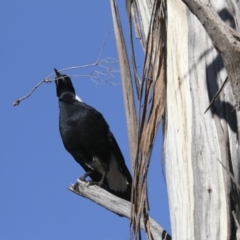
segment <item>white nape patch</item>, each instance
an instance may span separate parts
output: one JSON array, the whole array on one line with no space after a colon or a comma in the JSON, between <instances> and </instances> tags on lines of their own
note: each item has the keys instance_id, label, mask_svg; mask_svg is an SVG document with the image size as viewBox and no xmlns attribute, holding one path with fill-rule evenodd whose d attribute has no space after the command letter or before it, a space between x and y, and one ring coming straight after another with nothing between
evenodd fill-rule
<instances>
[{"instance_id":1,"label":"white nape patch","mask_svg":"<svg viewBox=\"0 0 240 240\"><path fill-rule=\"evenodd\" d=\"M110 189L116 191L125 192L129 184L126 178L123 176L118 167L118 163L114 155L112 153L111 156L109 167L109 171L106 176L108 184Z\"/></svg>"},{"instance_id":2,"label":"white nape patch","mask_svg":"<svg viewBox=\"0 0 240 240\"><path fill-rule=\"evenodd\" d=\"M79 102L83 102L78 95L75 95L75 99L79 101Z\"/></svg>"}]
</instances>

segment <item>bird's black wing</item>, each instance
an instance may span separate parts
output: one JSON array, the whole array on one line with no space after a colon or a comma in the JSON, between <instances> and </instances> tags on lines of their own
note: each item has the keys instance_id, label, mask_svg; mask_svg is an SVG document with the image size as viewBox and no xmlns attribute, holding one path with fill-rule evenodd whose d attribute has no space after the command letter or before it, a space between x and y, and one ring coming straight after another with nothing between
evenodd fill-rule
<instances>
[{"instance_id":1,"label":"bird's black wing","mask_svg":"<svg viewBox=\"0 0 240 240\"><path fill-rule=\"evenodd\" d=\"M119 175L120 173L126 180L126 182L128 182L126 190L123 192L119 191L115 191L111 186L111 184L109 184L108 180L104 181L104 182L108 189L108 191L119 197L127 200L130 201L131 199L132 178L132 177L125 163L125 161L121 151L115 138L109 129L109 127L107 123L101 113L100 113L95 109L90 106L87 107L93 109L94 117L93 115L94 120L98 120L99 125L101 121L101 123L103 132L102 133L103 135L107 134L107 136L108 140L104 138L107 142L104 142L111 148L110 152L114 155L114 159L116 160L119 171ZM116 174L116 178L121 178L121 176ZM104 161L106 159L102 158L103 162ZM115 182L112 178L113 182L117 183L118 181ZM108 161L108 165L111 161L111 159L109 163ZM96 140L98 142L99 140L100 139ZM98 128L99 132L100 128ZM111 172L110 168L109 171Z\"/></svg>"},{"instance_id":2,"label":"bird's black wing","mask_svg":"<svg viewBox=\"0 0 240 240\"><path fill-rule=\"evenodd\" d=\"M131 196L132 182L132 178L130 173L125 163L125 161L120 149L112 133L109 130L109 137L111 149L114 156L118 164L118 168L120 173L127 181L128 182L126 190L124 192L118 191L117 192L111 189L110 190L111 192L119 197L124 199L128 201L131 201Z\"/></svg>"},{"instance_id":3,"label":"bird's black wing","mask_svg":"<svg viewBox=\"0 0 240 240\"><path fill-rule=\"evenodd\" d=\"M112 150L114 154L115 155L118 162L120 171L121 171L131 185L132 183L132 178L130 173L125 163L125 161L121 151L112 133L109 130L109 137L111 145Z\"/></svg>"}]
</instances>

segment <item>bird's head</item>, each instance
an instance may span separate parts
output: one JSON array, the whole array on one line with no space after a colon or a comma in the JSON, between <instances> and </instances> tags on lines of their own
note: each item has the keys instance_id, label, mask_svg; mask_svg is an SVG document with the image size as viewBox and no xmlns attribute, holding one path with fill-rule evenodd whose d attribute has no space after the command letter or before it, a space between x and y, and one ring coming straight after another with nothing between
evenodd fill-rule
<instances>
[{"instance_id":1,"label":"bird's head","mask_svg":"<svg viewBox=\"0 0 240 240\"><path fill-rule=\"evenodd\" d=\"M75 90L72 84L70 77L67 76L60 73L54 67L54 70L56 74L55 80L57 93L57 96L60 97L65 93L71 93L75 95Z\"/></svg>"}]
</instances>

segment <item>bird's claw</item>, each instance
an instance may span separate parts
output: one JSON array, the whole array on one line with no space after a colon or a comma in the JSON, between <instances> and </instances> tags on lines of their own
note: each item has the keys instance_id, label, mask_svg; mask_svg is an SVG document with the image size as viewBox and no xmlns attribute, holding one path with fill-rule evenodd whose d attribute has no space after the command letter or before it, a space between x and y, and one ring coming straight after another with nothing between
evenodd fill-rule
<instances>
[{"instance_id":1,"label":"bird's claw","mask_svg":"<svg viewBox=\"0 0 240 240\"><path fill-rule=\"evenodd\" d=\"M74 191L78 192L78 186L79 186L78 182L76 183L71 187L75 190Z\"/></svg>"},{"instance_id":2,"label":"bird's claw","mask_svg":"<svg viewBox=\"0 0 240 240\"><path fill-rule=\"evenodd\" d=\"M89 180L88 183L89 186L96 185L98 185L98 182L92 181L93 180Z\"/></svg>"},{"instance_id":3,"label":"bird's claw","mask_svg":"<svg viewBox=\"0 0 240 240\"><path fill-rule=\"evenodd\" d=\"M83 176L78 179L81 181L86 182L86 180L84 176Z\"/></svg>"},{"instance_id":4,"label":"bird's claw","mask_svg":"<svg viewBox=\"0 0 240 240\"><path fill-rule=\"evenodd\" d=\"M96 181L89 180L88 183L89 186L96 185L100 187L103 185L101 182L94 182Z\"/></svg>"}]
</instances>

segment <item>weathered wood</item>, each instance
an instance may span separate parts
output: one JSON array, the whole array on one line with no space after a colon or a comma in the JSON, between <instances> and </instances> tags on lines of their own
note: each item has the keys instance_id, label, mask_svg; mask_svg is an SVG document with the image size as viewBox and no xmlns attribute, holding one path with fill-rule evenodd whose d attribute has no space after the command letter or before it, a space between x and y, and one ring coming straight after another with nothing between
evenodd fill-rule
<instances>
[{"instance_id":1,"label":"weathered wood","mask_svg":"<svg viewBox=\"0 0 240 240\"><path fill-rule=\"evenodd\" d=\"M237 229L236 240L240 240L240 226L235 213L234 211L232 212L234 219L235 223L237 227Z\"/></svg>"},{"instance_id":2,"label":"weathered wood","mask_svg":"<svg viewBox=\"0 0 240 240\"><path fill-rule=\"evenodd\" d=\"M90 186L86 183L82 181L78 180L77 185L76 183L74 188L73 189L73 185L69 187L69 190L96 203L97 204L118 215L128 218L130 218L131 204L131 203L127 201L117 197L114 195L97 186ZM153 235L154 239L166 239L170 240L172 238L167 233L156 221L151 218L150 219L150 224L151 234ZM141 219L141 228L145 231L143 219Z\"/></svg>"},{"instance_id":3,"label":"weathered wood","mask_svg":"<svg viewBox=\"0 0 240 240\"><path fill-rule=\"evenodd\" d=\"M137 147L137 121L135 104L133 86L132 82L130 68L126 48L123 34L122 30L121 23L117 7L115 0L110 0L112 15L115 35L119 61L122 84L124 102L127 122L129 143L132 168L134 167L136 155Z\"/></svg>"},{"instance_id":4,"label":"weathered wood","mask_svg":"<svg viewBox=\"0 0 240 240\"><path fill-rule=\"evenodd\" d=\"M228 174L219 163L218 159L226 166L230 166L235 176L239 176L239 164L238 129L237 124L238 114L231 111L235 105L232 92L232 86L228 83L211 109L204 115L203 113L211 100L226 78L226 73L221 56L214 48L208 35L198 19L188 10L184 4L176 0L169 0L167 8L168 12L167 61L167 104L164 143L167 182L173 239L230 239L234 237L231 209L237 206L237 201L233 204L230 200L234 196ZM224 0L219 0L214 7L214 11L221 13L225 21L229 20L225 13L230 11ZM224 41L219 39L222 52L228 56L227 49L224 49ZM205 28L215 27L215 35L217 26L213 26L206 19ZM217 34L221 38L221 28ZM223 29L227 31L228 26ZM206 3L206 7L210 5Z\"/></svg>"},{"instance_id":5,"label":"weathered wood","mask_svg":"<svg viewBox=\"0 0 240 240\"><path fill-rule=\"evenodd\" d=\"M143 46L145 46L145 55L141 85L139 96L139 101L138 105L141 106L138 110L139 114L138 135L138 147L137 156L134 168L133 191L132 195L133 203L133 213L131 220L134 233L134 237L138 237L140 226L140 217L144 214L146 230L149 229L148 216L149 204L148 206L147 185L147 178L150 160L155 138L157 134L159 124L162 118L164 112L166 99L165 96L166 91L165 86L166 54L165 48L166 30L165 21L163 11L163 4L162 0L158 0L154 2L151 15L149 14L147 4L137 0L131 7L135 17L139 12L144 13L144 17L146 16L150 17L149 28L147 32L147 36L145 36L145 32L140 35L145 37L141 39ZM144 29L145 24L139 20L135 24L135 26L143 26L141 29ZM150 231L148 230L147 235L148 239L152 239ZM127 9L130 9L129 4Z\"/></svg>"},{"instance_id":6,"label":"weathered wood","mask_svg":"<svg viewBox=\"0 0 240 240\"><path fill-rule=\"evenodd\" d=\"M230 30L217 14L216 10L213 7L209 1L208 2L201 0L182 0L188 7L198 18L206 30L213 43L215 47L221 55L223 59L224 65L227 71L229 80L232 86L233 94L235 102L234 103L234 108L239 111L240 107L240 44L239 39L237 40L232 33L233 31Z\"/></svg>"}]
</instances>

